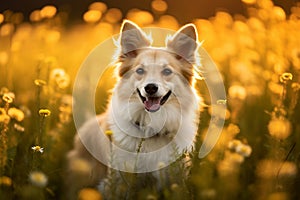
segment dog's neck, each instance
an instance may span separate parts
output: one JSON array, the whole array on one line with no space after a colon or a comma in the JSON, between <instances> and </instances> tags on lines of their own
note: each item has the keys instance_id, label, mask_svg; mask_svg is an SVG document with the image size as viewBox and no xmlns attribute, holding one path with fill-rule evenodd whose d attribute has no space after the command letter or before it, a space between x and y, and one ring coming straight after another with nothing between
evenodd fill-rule
<instances>
[{"instance_id":1,"label":"dog's neck","mask_svg":"<svg viewBox=\"0 0 300 200\"><path fill-rule=\"evenodd\" d=\"M168 136L170 135L170 131L166 130L168 129L162 128L161 131L155 132L150 134L152 135L151 138L156 137ZM147 128L149 129L149 127L146 127L141 126L141 123L138 121L132 121L133 126L140 131L145 132L146 129L147 131Z\"/></svg>"},{"instance_id":2,"label":"dog's neck","mask_svg":"<svg viewBox=\"0 0 300 200\"><path fill-rule=\"evenodd\" d=\"M172 135L170 130L168 130L166 124L169 119L168 120L167 114L163 111L155 113L150 113L142 109L135 113L135 117L131 119L129 123L137 130L140 134L141 135L147 138L158 137L163 137Z\"/></svg>"}]
</instances>

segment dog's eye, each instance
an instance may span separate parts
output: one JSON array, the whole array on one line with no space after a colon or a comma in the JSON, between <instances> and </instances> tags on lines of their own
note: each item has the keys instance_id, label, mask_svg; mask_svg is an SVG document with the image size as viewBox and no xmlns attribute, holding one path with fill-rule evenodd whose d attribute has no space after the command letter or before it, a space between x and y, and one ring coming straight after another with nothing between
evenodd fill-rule
<instances>
[{"instance_id":1,"label":"dog's eye","mask_svg":"<svg viewBox=\"0 0 300 200\"><path fill-rule=\"evenodd\" d=\"M172 74L172 70L168 68L165 68L162 72L163 75L167 76L171 74Z\"/></svg>"},{"instance_id":2,"label":"dog's eye","mask_svg":"<svg viewBox=\"0 0 300 200\"><path fill-rule=\"evenodd\" d=\"M142 75L146 72L145 71L143 68L138 68L136 71L137 74Z\"/></svg>"}]
</instances>

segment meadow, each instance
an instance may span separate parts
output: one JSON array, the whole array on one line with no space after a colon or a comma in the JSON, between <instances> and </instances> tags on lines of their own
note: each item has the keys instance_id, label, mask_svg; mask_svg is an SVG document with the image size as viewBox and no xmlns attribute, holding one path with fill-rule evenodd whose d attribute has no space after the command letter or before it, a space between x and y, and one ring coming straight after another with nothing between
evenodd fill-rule
<instances>
[{"instance_id":1,"label":"meadow","mask_svg":"<svg viewBox=\"0 0 300 200\"><path fill-rule=\"evenodd\" d=\"M247 16L237 15L232 17L228 12L222 11L216 12L214 17L207 19L191 19L198 29L199 39L218 67L223 79L227 95L227 99L220 102L227 105L224 128L216 146L205 158L198 159L198 151L206 133L211 116L210 97L203 80L198 80L197 85L204 100L195 151L189 155L193 161L185 166L180 164L185 155L174 163L174 167L186 175L184 179L170 175L170 182L159 191L154 187L138 188L138 174L124 174L121 179L113 169L107 179L107 184L104 191L100 192L95 188L88 187L80 189L77 199L231 199L256 199L281 200L300 199L299 187L300 181L300 105L299 100L300 78L300 4L294 4L289 14L269 0L242 0L248 11ZM117 8L110 8L102 2L95 2L88 7L81 23L68 24L68 13L52 5L45 6L30 13L30 21L24 21L24 14L8 10L0 14L0 199L67 199L65 181L69 175L66 166L66 155L73 145L73 138L76 132L72 114L72 105L74 101L72 94L72 87L78 70L90 51L100 43L118 33L123 19L129 19L143 27L158 27L176 30L181 26L175 16L165 14L168 6L163 0L153 0L152 5L152 12L132 8L125 15ZM112 71L107 71L99 85L96 97L98 103L94 106L98 114L104 111L108 92L116 80L111 78ZM74 164L73 169L83 173L90 168L82 161Z\"/></svg>"}]
</instances>

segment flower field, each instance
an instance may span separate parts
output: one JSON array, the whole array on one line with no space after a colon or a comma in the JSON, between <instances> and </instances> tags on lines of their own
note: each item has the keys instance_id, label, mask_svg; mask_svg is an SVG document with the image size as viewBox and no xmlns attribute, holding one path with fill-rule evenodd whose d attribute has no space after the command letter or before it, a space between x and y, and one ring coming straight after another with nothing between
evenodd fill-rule
<instances>
[{"instance_id":1,"label":"flower field","mask_svg":"<svg viewBox=\"0 0 300 200\"><path fill-rule=\"evenodd\" d=\"M185 175L183 180L171 174L169 182L158 189L151 184L142 188L137 187L138 174L125 174L120 177L114 172L110 173L104 190L86 186L79 191L76 198L81 199L231 199L287 200L300 198L299 188L300 180L300 112L299 94L300 88L300 3L293 5L289 14L269 0L242 0L248 12L246 16L239 15L233 16L224 11L217 11L214 17L207 19L191 19L198 29L199 40L203 41L202 46L210 55L218 67L223 79L228 99L219 102L227 105L224 127L220 138L212 151L204 158L198 159L198 151L206 133L211 116L210 97L203 80L198 80L197 84L204 101L195 150L190 156L192 162L182 166L180 160L173 165ZM76 101L72 97L73 84L78 70L90 51L100 43L118 33L123 19L128 19L143 27L158 27L176 30L182 26L176 16L166 15L167 3L162 0L152 0L152 12L133 8L124 14L117 8L110 8L102 2L94 2L87 8L80 23L68 23L68 13L52 5L45 6L30 13L30 21L23 20L24 14L7 10L0 14L0 199L67 199L67 180L68 174L66 156L73 146L73 140L76 130L72 117L72 104ZM95 108L98 114L104 111L109 91L115 82L110 71L106 71L98 87ZM79 162L72 165L73 170L82 171L88 170L90 166L83 162Z\"/></svg>"}]
</instances>

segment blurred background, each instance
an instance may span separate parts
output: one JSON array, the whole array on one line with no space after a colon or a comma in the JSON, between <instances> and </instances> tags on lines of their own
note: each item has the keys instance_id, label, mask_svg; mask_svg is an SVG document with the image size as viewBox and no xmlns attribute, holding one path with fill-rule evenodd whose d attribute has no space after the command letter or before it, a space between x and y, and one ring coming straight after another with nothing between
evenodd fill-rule
<instances>
[{"instance_id":1,"label":"blurred background","mask_svg":"<svg viewBox=\"0 0 300 200\"><path fill-rule=\"evenodd\" d=\"M214 16L215 12L221 10L226 11L231 14L242 14L246 15L247 11L243 3L239 0L212 0L208 3L204 1L194 0L190 0L187 2L183 3L179 0L167 0L165 1L168 5L167 13L176 16L180 23L186 23L196 18L208 18ZM92 0L81 0L77 1L67 0L61 0L57 1L53 0L33 0L29 1L19 0L14 0L10 1L3 1L0 6L0 13L8 9L12 10L16 12L23 12L27 20L29 15L34 9L39 9L44 6L49 4L57 6L60 10L68 11L70 20L74 21L81 20L81 15L85 12L87 7L94 1ZM110 8L120 8L123 14L127 13L132 8L144 9L151 12L151 0L138 1L136 0L129 0L125 1L119 0L105 0L101 2L103 2ZM283 8L288 14L291 12L290 9L298 0L273 0L274 4L279 6Z\"/></svg>"},{"instance_id":2,"label":"blurred background","mask_svg":"<svg viewBox=\"0 0 300 200\"><path fill-rule=\"evenodd\" d=\"M86 0L82 1L66 0L12 0L1 2L0 9L0 199L67 199L66 193L70 170L77 173L78 177L71 183L78 184L78 199L237 199L286 200L299 199L300 169L300 105L299 101L300 81L300 2L295 0L214 0L208 1L190 0L186 1L172 0L108 0L98 1ZM195 150L190 156L194 163L181 166L182 161L175 162L173 167L185 174L184 179L176 174L171 174L169 182L159 190L151 185L145 188L133 187L139 185L138 178L135 174L125 174L121 176L112 172L106 181L104 189L100 191L79 181L88 176L91 166L84 160L78 160L67 169L66 155L73 146L73 139L76 131L72 117L72 106L74 102L80 105L80 101L72 97L73 84L79 68L89 53L98 45L119 32L123 19L128 19L143 27L158 27L176 30L186 23L194 23L197 28L202 45L215 62L222 76L228 97L212 103L204 81L198 80L196 86L203 98L203 103ZM220 104L227 105L225 124L220 139L211 153L203 159L198 158L198 150L206 134L211 115L212 108L218 109ZM104 112L109 91L116 81L112 77L114 66L110 66L99 81L95 106L97 113ZM83 94L89 90L89 84L92 80L87 79L82 88ZM82 107L82 115L85 119L88 115ZM205 78L205 65L202 76ZM216 119L223 116L212 116Z\"/></svg>"}]
</instances>

